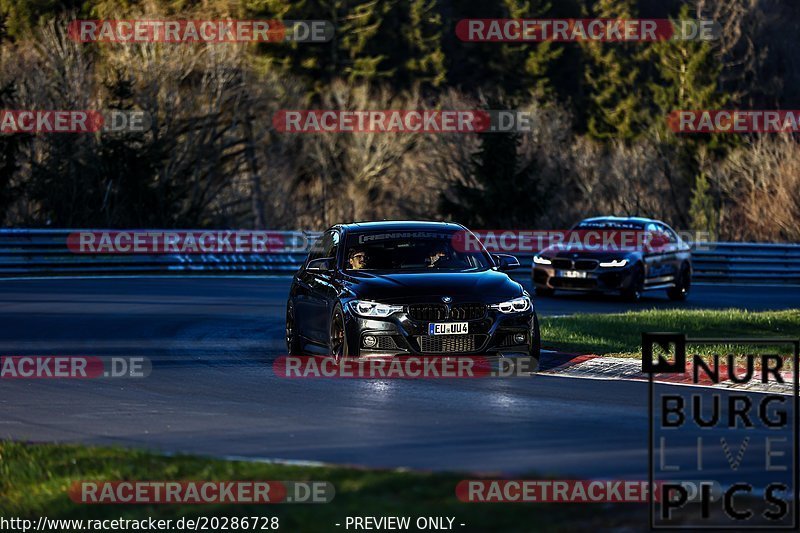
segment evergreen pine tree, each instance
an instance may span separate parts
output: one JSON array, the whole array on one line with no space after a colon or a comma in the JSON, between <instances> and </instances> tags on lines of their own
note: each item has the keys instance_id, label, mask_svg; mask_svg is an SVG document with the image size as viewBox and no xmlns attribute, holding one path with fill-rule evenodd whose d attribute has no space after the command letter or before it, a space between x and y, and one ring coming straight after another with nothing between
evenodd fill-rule
<instances>
[{"instance_id":1,"label":"evergreen pine tree","mask_svg":"<svg viewBox=\"0 0 800 533\"><path fill-rule=\"evenodd\" d=\"M589 134L599 139L633 139L644 130L647 123L647 106L649 99L644 82L642 69L647 51L647 44L639 42L598 42L586 41L582 45L588 60L585 75L585 80L589 90L589 104L587 126ZM635 0L597 0L592 17L608 19L635 19Z\"/></svg>"},{"instance_id":2,"label":"evergreen pine tree","mask_svg":"<svg viewBox=\"0 0 800 533\"><path fill-rule=\"evenodd\" d=\"M521 166L519 152L521 137L519 133L513 132L481 133L479 149L473 154L471 162L474 186L458 184L451 192L453 196L443 195L441 203L442 211L456 221L478 228L512 228L535 227L544 202L544 195L537 178L537 162L534 161L525 166ZM502 107L502 102L490 102L493 108Z\"/></svg>"},{"instance_id":3,"label":"evergreen pine tree","mask_svg":"<svg viewBox=\"0 0 800 533\"><path fill-rule=\"evenodd\" d=\"M672 111L682 110L720 109L728 103L729 96L720 90L719 78L722 71L722 65L716 54L713 42L698 40L668 40L655 43L651 48L650 55L656 68L657 78L651 82L649 88L659 115L656 124L662 131L667 129L666 119ZM721 134L712 134L705 136L682 137L696 147L698 138L712 150L726 145L735 140L735 136ZM680 9L679 19L691 19L691 10L687 4Z\"/></svg>"},{"instance_id":4,"label":"evergreen pine tree","mask_svg":"<svg viewBox=\"0 0 800 533\"><path fill-rule=\"evenodd\" d=\"M526 92L540 99L550 99L554 97L554 90L550 77L553 62L560 58L564 52L564 48L551 41L545 41L540 43L528 42L516 44L512 43L503 44L501 50L507 61L507 71L517 77L517 81L510 80L505 88L513 94L519 94ZM513 19L542 18L551 10L551 3L545 0L503 0L503 4L507 12L507 17Z\"/></svg>"},{"instance_id":5,"label":"evergreen pine tree","mask_svg":"<svg viewBox=\"0 0 800 533\"><path fill-rule=\"evenodd\" d=\"M656 79L649 85L657 112L655 127L660 133L660 138L667 140L685 167L686 183L680 184L690 191L688 218L693 229L707 231L713 235L717 233L718 214L708 175L701 170L700 160L715 154L721 155L734 144L738 143L738 137L726 134L676 135L668 131L667 118L673 111L688 110L721 109L729 102L728 95L720 90L719 77L722 71L722 66L712 42L699 40L669 40L656 43L651 47L650 53L656 69ZM683 5L678 16L679 20L692 19L689 5Z\"/></svg>"},{"instance_id":6,"label":"evergreen pine tree","mask_svg":"<svg viewBox=\"0 0 800 533\"><path fill-rule=\"evenodd\" d=\"M693 189L689 213L692 229L699 231L705 231L709 233L710 241L715 240L718 233L718 211L714 203L714 199L710 191L710 183L708 177L705 172L700 172L695 179L695 184Z\"/></svg>"},{"instance_id":7,"label":"evergreen pine tree","mask_svg":"<svg viewBox=\"0 0 800 533\"><path fill-rule=\"evenodd\" d=\"M436 87L441 85L446 79L445 59L441 44L442 32L442 22L441 15L438 11L439 5L438 0L411 0L408 5L408 15L409 21L403 33L407 39L408 57L405 61L405 70L410 81L414 80Z\"/></svg>"},{"instance_id":8,"label":"evergreen pine tree","mask_svg":"<svg viewBox=\"0 0 800 533\"><path fill-rule=\"evenodd\" d=\"M259 48L261 60L269 65L281 67L312 80L322 88L334 78L343 76L351 82L388 80L397 88L406 88L420 81L433 87L441 85L446 77L445 59L441 44L442 28L439 0L303 0L290 4L276 0L249 0L249 16L260 16L282 20L329 19L334 25L334 34L331 43L318 44L288 43L279 47L267 44Z\"/></svg>"},{"instance_id":9,"label":"evergreen pine tree","mask_svg":"<svg viewBox=\"0 0 800 533\"><path fill-rule=\"evenodd\" d=\"M397 15L391 11L398 6L394 0L388 1L372 0L354 4L340 27L342 48L347 55L343 72L350 81L373 80L394 76L396 72L396 67L390 66L387 61L388 55L386 48L380 44L388 40L393 47L398 42L385 34L389 31L386 22L387 15Z\"/></svg>"}]
</instances>

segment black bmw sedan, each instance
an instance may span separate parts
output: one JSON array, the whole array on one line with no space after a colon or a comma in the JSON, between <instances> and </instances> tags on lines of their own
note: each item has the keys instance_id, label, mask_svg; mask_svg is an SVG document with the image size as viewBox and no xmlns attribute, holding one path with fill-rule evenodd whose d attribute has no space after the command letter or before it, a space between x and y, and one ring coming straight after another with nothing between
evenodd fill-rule
<instances>
[{"instance_id":1,"label":"black bmw sedan","mask_svg":"<svg viewBox=\"0 0 800 533\"><path fill-rule=\"evenodd\" d=\"M463 226L451 223L390 221L334 225L318 239L301 269L294 276L287 304L286 319L286 338L289 354L330 355L338 360L345 358L394 355L420 355L519 354L533 358L533 369L538 363L540 349L539 326L531 296L504 272L519 266L518 259L508 255L491 255L486 250L462 251L454 243L454 236L468 231Z\"/></svg>"}]
</instances>

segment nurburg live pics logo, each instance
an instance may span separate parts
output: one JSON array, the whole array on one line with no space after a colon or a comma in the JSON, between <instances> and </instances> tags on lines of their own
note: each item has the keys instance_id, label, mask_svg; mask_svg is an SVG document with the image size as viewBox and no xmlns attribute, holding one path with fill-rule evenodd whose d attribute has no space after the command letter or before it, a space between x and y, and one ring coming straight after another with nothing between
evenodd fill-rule
<instances>
[{"instance_id":1,"label":"nurburg live pics logo","mask_svg":"<svg viewBox=\"0 0 800 533\"><path fill-rule=\"evenodd\" d=\"M642 333L642 370L649 375L649 481L660 493L650 499L650 520L652 529L781 529L798 530L798 363L800 359L800 340L793 338L740 339L736 338L690 338L680 333ZM724 354L692 355L687 362L687 347L705 347L704 352L724 349ZM768 346L793 355L791 374L782 370L790 358L769 353ZM693 495L681 481L687 479L700 480ZM745 347L747 352L735 356L730 351L733 346ZM788 379L794 380L790 395L786 388ZM711 493L714 486L722 488L722 495ZM748 386L757 387L763 392L748 391Z\"/></svg>"}]
</instances>

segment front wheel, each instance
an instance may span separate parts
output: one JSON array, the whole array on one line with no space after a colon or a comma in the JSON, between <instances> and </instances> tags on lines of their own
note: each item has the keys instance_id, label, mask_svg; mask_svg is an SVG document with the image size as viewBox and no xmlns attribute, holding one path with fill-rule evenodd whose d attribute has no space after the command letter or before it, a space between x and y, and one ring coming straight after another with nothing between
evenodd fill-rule
<instances>
[{"instance_id":1,"label":"front wheel","mask_svg":"<svg viewBox=\"0 0 800 533\"><path fill-rule=\"evenodd\" d=\"M667 294L670 300L677 301L685 301L688 295L691 285L691 276L689 268L684 265L676 281L676 285L673 287L667 290Z\"/></svg>"},{"instance_id":2,"label":"front wheel","mask_svg":"<svg viewBox=\"0 0 800 533\"><path fill-rule=\"evenodd\" d=\"M638 302L641 298L644 291L644 271L641 265L636 265L631 277L631 282L629 286L621 291L621 294L624 299L631 302Z\"/></svg>"},{"instance_id":3,"label":"front wheel","mask_svg":"<svg viewBox=\"0 0 800 533\"><path fill-rule=\"evenodd\" d=\"M338 363L344 360L350 356L345 327L344 316L341 306L337 304L332 314L330 324L329 344L330 354L334 359Z\"/></svg>"}]
</instances>

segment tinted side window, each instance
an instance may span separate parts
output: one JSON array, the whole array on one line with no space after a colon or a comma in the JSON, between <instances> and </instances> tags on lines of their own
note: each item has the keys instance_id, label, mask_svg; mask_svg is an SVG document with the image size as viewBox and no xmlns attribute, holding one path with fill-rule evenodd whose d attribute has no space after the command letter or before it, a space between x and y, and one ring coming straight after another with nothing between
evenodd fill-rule
<instances>
[{"instance_id":1,"label":"tinted side window","mask_svg":"<svg viewBox=\"0 0 800 533\"><path fill-rule=\"evenodd\" d=\"M660 229L655 223L651 222L646 224L644 228L645 234L645 250L648 254L654 252L658 247L660 241L663 245L663 237L659 237L660 233Z\"/></svg>"},{"instance_id":2,"label":"tinted side window","mask_svg":"<svg viewBox=\"0 0 800 533\"><path fill-rule=\"evenodd\" d=\"M679 239L676 233L669 227L664 224L659 224L658 226L660 231L664 232L668 236L670 243L677 243Z\"/></svg>"},{"instance_id":3,"label":"tinted side window","mask_svg":"<svg viewBox=\"0 0 800 533\"><path fill-rule=\"evenodd\" d=\"M317 259L325 257L324 253L327 247L331 240L330 233L332 232L326 232L318 238L313 244L310 251L307 259L306 264L311 261Z\"/></svg>"},{"instance_id":4,"label":"tinted side window","mask_svg":"<svg viewBox=\"0 0 800 533\"><path fill-rule=\"evenodd\" d=\"M330 232L330 238L323 243L324 249L324 257L331 257L336 258L338 250L339 240L339 234L336 231Z\"/></svg>"},{"instance_id":5,"label":"tinted side window","mask_svg":"<svg viewBox=\"0 0 800 533\"><path fill-rule=\"evenodd\" d=\"M338 250L339 236L337 232L333 231L327 231L315 241L311 248L309 255L306 261L306 265L311 261L316 259L330 257L335 257Z\"/></svg>"}]
</instances>

